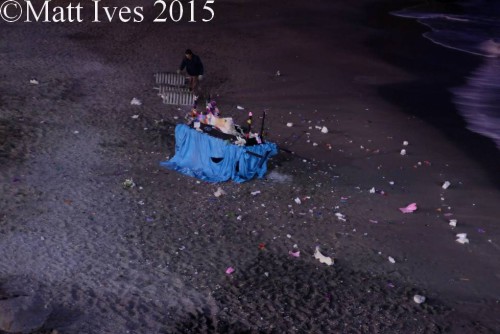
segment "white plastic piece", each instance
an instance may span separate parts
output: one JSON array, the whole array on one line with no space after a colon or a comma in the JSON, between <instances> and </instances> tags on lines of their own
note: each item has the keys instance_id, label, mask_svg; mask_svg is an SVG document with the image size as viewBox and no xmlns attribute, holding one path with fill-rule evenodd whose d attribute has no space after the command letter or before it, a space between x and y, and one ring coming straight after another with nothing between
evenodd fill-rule
<instances>
[{"instance_id":1,"label":"white plastic piece","mask_svg":"<svg viewBox=\"0 0 500 334\"><path fill-rule=\"evenodd\" d=\"M316 246L315 252L314 254L314 258L319 260L320 262L330 266L334 264L334 260L330 257L327 257L322 254L319 249L319 246Z\"/></svg>"}]
</instances>

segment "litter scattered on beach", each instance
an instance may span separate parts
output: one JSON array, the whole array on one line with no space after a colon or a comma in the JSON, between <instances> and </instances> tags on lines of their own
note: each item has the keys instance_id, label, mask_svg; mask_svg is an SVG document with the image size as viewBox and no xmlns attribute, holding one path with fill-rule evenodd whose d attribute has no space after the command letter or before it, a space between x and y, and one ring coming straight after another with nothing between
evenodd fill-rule
<instances>
[{"instance_id":1,"label":"litter scattered on beach","mask_svg":"<svg viewBox=\"0 0 500 334\"><path fill-rule=\"evenodd\" d=\"M403 208L399 208L400 211L404 213L411 213L417 210L417 206L416 203L412 203L407 206Z\"/></svg>"},{"instance_id":2,"label":"litter scattered on beach","mask_svg":"<svg viewBox=\"0 0 500 334\"><path fill-rule=\"evenodd\" d=\"M239 110L244 110L245 108L241 106L238 105L237 108Z\"/></svg>"},{"instance_id":3,"label":"litter scattered on beach","mask_svg":"<svg viewBox=\"0 0 500 334\"><path fill-rule=\"evenodd\" d=\"M123 187L126 188L126 189L135 187L135 183L134 183L133 179L126 179L122 184Z\"/></svg>"},{"instance_id":4,"label":"litter scattered on beach","mask_svg":"<svg viewBox=\"0 0 500 334\"><path fill-rule=\"evenodd\" d=\"M31 79L29 83L33 85L38 85L39 83L39 81L35 79Z\"/></svg>"},{"instance_id":5,"label":"litter scattered on beach","mask_svg":"<svg viewBox=\"0 0 500 334\"><path fill-rule=\"evenodd\" d=\"M405 149L402 149L400 152L400 154L403 156L407 154L405 153L407 153Z\"/></svg>"},{"instance_id":6,"label":"litter scattered on beach","mask_svg":"<svg viewBox=\"0 0 500 334\"><path fill-rule=\"evenodd\" d=\"M456 242L457 242L461 244L464 244L469 243L469 239L467 237L467 233L460 233L455 236L457 237Z\"/></svg>"},{"instance_id":7,"label":"litter scattered on beach","mask_svg":"<svg viewBox=\"0 0 500 334\"><path fill-rule=\"evenodd\" d=\"M132 119L138 119L139 118L139 114L131 116Z\"/></svg>"},{"instance_id":8,"label":"litter scattered on beach","mask_svg":"<svg viewBox=\"0 0 500 334\"><path fill-rule=\"evenodd\" d=\"M373 187L368 191L372 194L376 193L375 192L375 188Z\"/></svg>"},{"instance_id":9,"label":"litter scattered on beach","mask_svg":"<svg viewBox=\"0 0 500 334\"><path fill-rule=\"evenodd\" d=\"M328 128L325 126L324 125L321 129L321 132L325 134L328 133Z\"/></svg>"},{"instance_id":10,"label":"litter scattered on beach","mask_svg":"<svg viewBox=\"0 0 500 334\"><path fill-rule=\"evenodd\" d=\"M225 272L225 273L229 275L230 274L231 274L236 270L232 267L228 267Z\"/></svg>"},{"instance_id":11,"label":"litter scattered on beach","mask_svg":"<svg viewBox=\"0 0 500 334\"><path fill-rule=\"evenodd\" d=\"M296 250L298 251L289 251L289 255L295 257L300 257L300 251Z\"/></svg>"},{"instance_id":12,"label":"litter scattered on beach","mask_svg":"<svg viewBox=\"0 0 500 334\"><path fill-rule=\"evenodd\" d=\"M409 144L409 142L407 141L403 141L403 145L406 146L410 145Z\"/></svg>"},{"instance_id":13,"label":"litter scattered on beach","mask_svg":"<svg viewBox=\"0 0 500 334\"><path fill-rule=\"evenodd\" d=\"M297 197L297 199L296 197L294 201L296 202L294 203L301 204L301 202L300 198Z\"/></svg>"},{"instance_id":14,"label":"litter scattered on beach","mask_svg":"<svg viewBox=\"0 0 500 334\"><path fill-rule=\"evenodd\" d=\"M262 192L258 190L256 191L251 192L251 195L255 196L261 193Z\"/></svg>"},{"instance_id":15,"label":"litter scattered on beach","mask_svg":"<svg viewBox=\"0 0 500 334\"><path fill-rule=\"evenodd\" d=\"M442 186L443 189L447 189L451 184L449 181L445 181Z\"/></svg>"},{"instance_id":16,"label":"litter scattered on beach","mask_svg":"<svg viewBox=\"0 0 500 334\"><path fill-rule=\"evenodd\" d=\"M319 246L316 246L315 252L314 254L314 258L319 260L322 263L324 263L329 266L334 264L334 260L330 257L327 257L322 254L319 249Z\"/></svg>"},{"instance_id":17,"label":"litter scattered on beach","mask_svg":"<svg viewBox=\"0 0 500 334\"><path fill-rule=\"evenodd\" d=\"M290 175L280 173L275 170L273 170L267 175L267 179L271 180L275 182L284 183L293 181L292 180L292 176Z\"/></svg>"},{"instance_id":18,"label":"litter scattered on beach","mask_svg":"<svg viewBox=\"0 0 500 334\"><path fill-rule=\"evenodd\" d=\"M419 294L415 295L414 295L413 299L415 303L420 304L424 303L426 299L426 297L421 295L417 295Z\"/></svg>"},{"instance_id":19,"label":"litter scattered on beach","mask_svg":"<svg viewBox=\"0 0 500 334\"><path fill-rule=\"evenodd\" d=\"M217 197L219 197L226 194L224 190L223 189L219 187L215 193L214 191L214 196Z\"/></svg>"},{"instance_id":20,"label":"litter scattered on beach","mask_svg":"<svg viewBox=\"0 0 500 334\"><path fill-rule=\"evenodd\" d=\"M394 258L390 256L389 255L388 259L390 263L395 264L396 262Z\"/></svg>"},{"instance_id":21,"label":"litter scattered on beach","mask_svg":"<svg viewBox=\"0 0 500 334\"><path fill-rule=\"evenodd\" d=\"M339 221L346 222L346 216L344 214L340 213L335 213L335 215Z\"/></svg>"},{"instance_id":22,"label":"litter scattered on beach","mask_svg":"<svg viewBox=\"0 0 500 334\"><path fill-rule=\"evenodd\" d=\"M449 225L453 227L456 227L457 225L457 221L456 219L452 219L449 221Z\"/></svg>"},{"instance_id":23,"label":"litter scattered on beach","mask_svg":"<svg viewBox=\"0 0 500 334\"><path fill-rule=\"evenodd\" d=\"M285 125L288 127L292 127L293 125L293 123L289 122Z\"/></svg>"},{"instance_id":24,"label":"litter scattered on beach","mask_svg":"<svg viewBox=\"0 0 500 334\"><path fill-rule=\"evenodd\" d=\"M134 97L131 101L130 103L131 105L135 105L139 106L142 105L142 102L138 99Z\"/></svg>"}]
</instances>

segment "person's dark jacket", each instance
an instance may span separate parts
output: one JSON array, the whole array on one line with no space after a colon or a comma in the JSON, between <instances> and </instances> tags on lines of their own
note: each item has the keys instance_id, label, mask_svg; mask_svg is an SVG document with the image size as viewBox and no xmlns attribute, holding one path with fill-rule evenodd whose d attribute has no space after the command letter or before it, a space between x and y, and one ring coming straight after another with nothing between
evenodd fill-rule
<instances>
[{"instance_id":1,"label":"person's dark jacket","mask_svg":"<svg viewBox=\"0 0 500 334\"><path fill-rule=\"evenodd\" d=\"M204 71L203 65L200 58L197 55L193 54L191 59L184 58L180 66L180 70L183 70L185 67L187 72L190 76L196 76L203 75Z\"/></svg>"}]
</instances>

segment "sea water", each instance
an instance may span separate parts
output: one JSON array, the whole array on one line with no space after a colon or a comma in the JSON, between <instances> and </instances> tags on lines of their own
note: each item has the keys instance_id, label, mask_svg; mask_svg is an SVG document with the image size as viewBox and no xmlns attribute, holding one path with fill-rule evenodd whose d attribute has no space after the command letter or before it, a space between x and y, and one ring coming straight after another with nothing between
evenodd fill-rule
<instances>
[{"instance_id":1,"label":"sea water","mask_svg":"<svg viewBox=\"0 0 500 334\"><path fill-rule=\"evenodd\" d=\"M484 58L483 64L468 76L466 84L461 87L452 88L453 100L459 112L466 121L468 129L492 139L500 150L500 0L470 0L468 1L458 1L451 4L429 4L417 6L391 13L397 16L414 19L428 27L430 31L424 33L424 37L436 44L459 51L475 55Z\"/></svg>"}]
</instances>

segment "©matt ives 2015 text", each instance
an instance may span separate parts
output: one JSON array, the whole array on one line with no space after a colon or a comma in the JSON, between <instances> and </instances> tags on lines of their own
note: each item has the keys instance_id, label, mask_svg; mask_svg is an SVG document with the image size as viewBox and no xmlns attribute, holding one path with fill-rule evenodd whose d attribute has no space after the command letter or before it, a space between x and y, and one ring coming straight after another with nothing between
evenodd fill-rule
<instances>
[{"instance_id":1,"label":"\u00a9matt ives 2015 text","mask_svg":"<svg viewBox=\"0 0 500 334\"><path fill-rule=\"evenodd\" d=\"M35 2L31 0L24 0L23 2L16 0L6 0L0 7L0 18L7 22L15 22L21 20L25 22L61 23L68 22L84 22L82 11L86 9L81 2L75 4L71 3L65 6L52 6L50 0L46 0L41 4ZM208 22L215 18L215 13L212 7L214 0L205 0L202 9L195 5L195 0L192 0L184 4L179 0L156 0L153 4L155 15L153 22L178 22L182 20L189 22ZM87 7L92 7L92 22L133 22L138 23L145 21L144 8L141 6L105 6L102 0L92 0L93 5Z\"/></svg>"}]
</instances>

